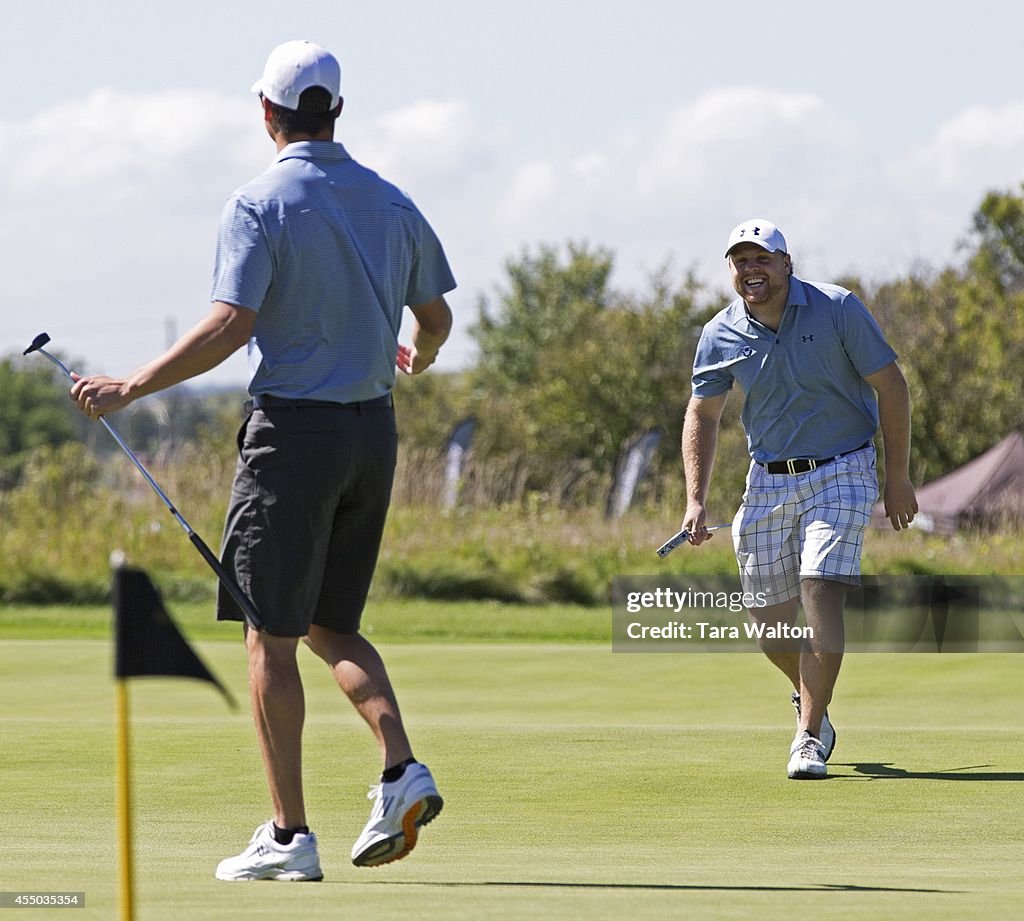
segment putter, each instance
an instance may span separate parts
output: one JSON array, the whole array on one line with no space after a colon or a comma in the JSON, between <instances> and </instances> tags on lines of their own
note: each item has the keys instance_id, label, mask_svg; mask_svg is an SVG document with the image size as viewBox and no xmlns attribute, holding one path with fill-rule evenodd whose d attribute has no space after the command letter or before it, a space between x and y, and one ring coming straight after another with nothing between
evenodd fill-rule
<instances>
[{"instance_id":1,"label":"putter","mask_svg":"<svg viewBox=\"0 0 1024 921\"><path fill-rule=\"evenodd\" d=\"M263 622L257 610L200 536L189 525L135 454L105 417L100 416L99 420L156 493L185 532L193 544L245 615L252 627L258 630L262 628ZM62 362L43 348L50 340L50 336L44 332L35 337L30 346L24 350L23 356L37 351L59 368L69 379L73 380L71 372Z\"/></svg>"},{"instance_id":2,"label":"putter","mask_svg":"<svg viewBox=\"0 0 1024 921\"><path fill-rule=\"evenodd\" d=\"M677 547L688 541L690 534L689 529L683 529L674 535L660 547L658 548L657 552L660 557L665 557ZM709 527L708 526L707 531L713 531L731 526L727 524L721 524Z\"/></svg>"}]
</instances>

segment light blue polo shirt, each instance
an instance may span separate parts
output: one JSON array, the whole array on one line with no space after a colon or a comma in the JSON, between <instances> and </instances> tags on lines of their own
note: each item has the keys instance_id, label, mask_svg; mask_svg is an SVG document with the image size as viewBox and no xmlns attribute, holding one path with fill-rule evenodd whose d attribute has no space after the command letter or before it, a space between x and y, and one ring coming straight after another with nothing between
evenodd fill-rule
<instances>
[{"instance_id":1,"label":"light blue polo shirt","mask_svg":"<svg viewBox=\"0 0 1024 921\"><path fill-rule=\"evenodd\" d=\"M394 385L400 326L405 305L422 305L453 289L456 284L437 236L408 196L370 170L354 161L339 142L309 141L288 144L264 173L235 192L224 208L219 229L211 299L258 311L249 351L250 393L350 403L386 395Z\"/></svg>"},{"instance_id":2,"label":"light blue polo shirt","mask_svg":"<svg viewBox=\"0 0 1024 921\"><path fill-rule=\"evenodd\" d=\"M697 348L692 381L694 397L720 396L738 382L746 395L741 415L751 457L761 462L803 458L823 458L854 450L873 438L879 424L876 394L863 378L880 370L897 359L875 320L855 294L835 285L806 282L791 275L788 299L777 333L753 319L739 297L704 326Z\"/></svg>"}]
</instances>

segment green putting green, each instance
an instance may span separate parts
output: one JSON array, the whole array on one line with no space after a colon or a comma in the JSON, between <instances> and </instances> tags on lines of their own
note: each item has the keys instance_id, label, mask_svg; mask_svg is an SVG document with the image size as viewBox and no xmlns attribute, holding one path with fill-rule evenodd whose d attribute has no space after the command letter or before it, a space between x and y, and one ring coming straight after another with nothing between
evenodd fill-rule
<instances>
[{"instance_id":1,"label":"green putting green","mask_svg":"<svg viewBox=\"0 0 1024 921\"><path fill-rule=\"evenodd\" d=\"M218 859L240 851L269 808L246 700L245 653L237 642L197 641L198 651L244 706L232 714L212 686L179 679L136 679L130 683L138 916L141 920L234 918L511 919L765 919L816 916L838 919L954 919L1015 916L1024 900L1024 660L1012 655L849 655L831 712L840 737L827 781L793 782L784 775L794 721L784 680L758 654L612 654L608 642L441 642L430 632L428 641L381 642L419 758L431 765L447 804L408 859L379 869L355 869L348 853L369 812L364 793L379 769L370 735L310 653L300 652L307 687L306 788L310 823L319 838L326 880L320 884L222 883L212 877ZM114 688L109 641L53 638L0 641L2 796L5 829L0 891L85 891L87 904L73 918L115 918L118 876L114 791ZM483 609L476 624L452 630L463 638L538 617L526 633L558 629L559 612ZM376 620L381 638L398 633L395 611ZM0 612L8 636L23 615ZM571 635L593 639L589 626L576 626ZM585 615L565 608L565 624ZM472 619L469 606L458 606L457 617Z\"/></svg>"}]
</instances>

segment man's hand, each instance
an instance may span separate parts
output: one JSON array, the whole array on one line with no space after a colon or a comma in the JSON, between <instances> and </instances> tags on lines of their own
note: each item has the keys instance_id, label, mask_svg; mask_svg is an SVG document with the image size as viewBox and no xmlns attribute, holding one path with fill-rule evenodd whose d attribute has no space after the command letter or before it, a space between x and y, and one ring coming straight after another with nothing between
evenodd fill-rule
<instances>
[{"instance_id":1,"label":"man's hand","mask_svg":"<svg viewBox=\"0 0 1024 921\"><path fill-rule=\"evenodd\" d=\"M682 524L682 528L690 532L689 542L696 546L714 537L714 533L708 531L706 525L706 510L703 505L691 503L687 507Z\"/></svg>"},{"instance_id":2,"label":"man's hand","mask_svg":"<svg viewBox=\"0 0 1024 921\"><path fill-rule=\"evenodd\" d=\"M121 409L133 401L127 394L126 381L99 375L84 377L71 371L71 378L75 382L70 390L70 399L77 404L78 409L89 418L97 419L101 416Z\"/></svg>"},{"instance_id":3,"label":"man's hand","mask_svg":"<svg viewBox=\"0 0 1024 921\"><path fill-rule=\"evenodd\" d=\"M410 346L399 346L396 364L400 370L409 375L419 374L433 364L442 345L446 342L452 326L452 314L443 296L423 304L409 306L415 318Z\"/></svg>"},{"instance_id":4,"label":"man's hand","mask_svg":"<svg viewBox=\"0 0 1024 921\"><path fill-rule=\"evenodd\" d=\"M918 511L918 505L914 488L909 478L892 478L886 477L883 500L886 515L890 520L893 528L898 531L909 527Z\"/></svg>"},{"instance_id":5,"label":"man's hand","mask_svg":"<svg viewBox=\"0 0 1024 921\"><path fill-rule=\"evenodd\" d=\"M407 346L399 345L396 361L397 366L404 374L413 375L421 373L434 363L437 357L437 351L430 353L422 353L413 346Z\"/></svg>"}]
</instances>

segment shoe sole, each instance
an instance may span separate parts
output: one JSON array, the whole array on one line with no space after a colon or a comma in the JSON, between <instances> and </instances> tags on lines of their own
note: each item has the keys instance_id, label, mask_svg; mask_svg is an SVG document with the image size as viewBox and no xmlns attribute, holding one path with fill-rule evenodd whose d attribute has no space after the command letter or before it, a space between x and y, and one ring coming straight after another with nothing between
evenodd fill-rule
<instances>
[{"instance_id":1,"label":"shoe sole","mask_svg":"<svg viewBox=\"0 0 1024 921\"><path fill-rule=\"evenodd\" d=\"M818 772L807 770L786 773L789 779L800 780L819 780L827 778L827 771Z\"/></svg>"},{"instance_id":2,"label":"shoe sole","mask_svg":"<svg viewBox=\"0 0 1024 921\"><path fill-rule=\"evenodd\" d=\"M286 871L277 873L272 872L264 874L254 875L227 876L215 875L218 880L233 882L266 881L309 882L318 882L323 880L323 874L315 876L310 876L300 871Z\"/></svg>"},{"instance_id":3,"label":"shoe sole","mask_svg":"<svg viewBox=\"0 0 1024 921\"><path fill-rule=\"evenodd\" d=\"M402 833L379 841L352 859L353 865L360 867L376 867L402 859L415 848L418 838L418 829L428 824L440 813L443 807L443 799L438 795L430 795L419 800L404 814L402 821Z\"/></svg>"}]
</instances>

